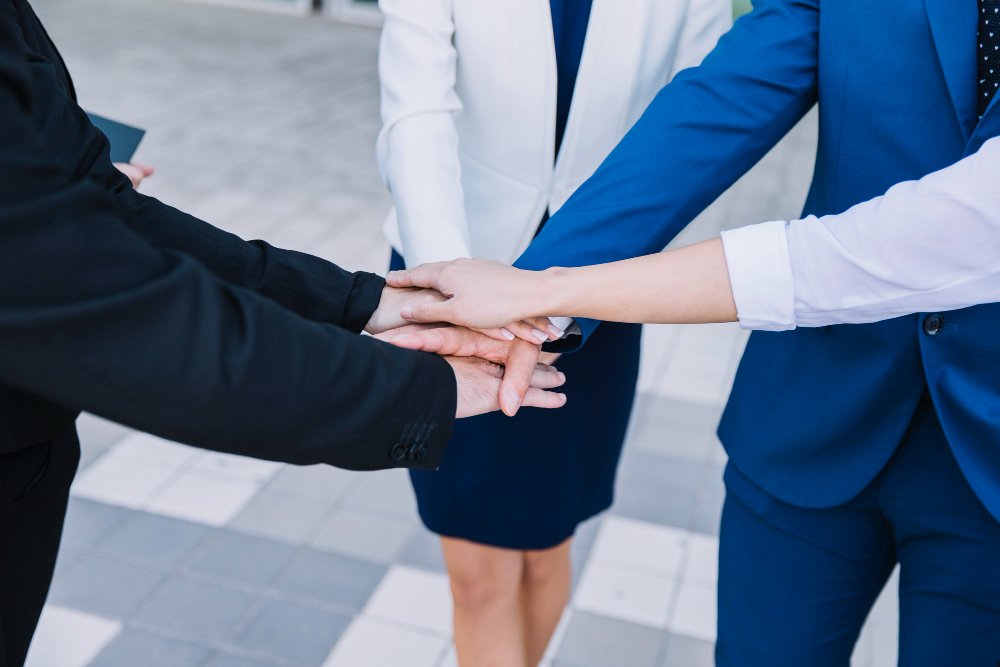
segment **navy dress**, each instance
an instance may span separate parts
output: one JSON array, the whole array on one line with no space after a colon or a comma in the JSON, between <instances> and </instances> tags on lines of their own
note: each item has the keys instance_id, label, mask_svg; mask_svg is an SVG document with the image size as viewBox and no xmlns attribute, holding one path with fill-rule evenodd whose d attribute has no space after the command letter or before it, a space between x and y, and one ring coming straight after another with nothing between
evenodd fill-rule
<instances>
[{"instance_id":1,"label":"navy dress","mask_svg":"<svg viewBox=\"0 0 1000 667\"><path fill-rule=\"evenodd\" d=\"M581 522L608 508L612 503L615 474L633 402L638 373L641 326L604 323L592 336L582 351L561 357L556 366L567 374L568 405L557 411L522 409L514 419L496 413L459 421L440 469L435 472L410 472L421 518L430 530L442 536L459 538L498 547L525 550L554 547L572 535ZM590 14L591 0L551 0L558 73L556 151L560 146L568 117ZM392 270L403 268L403 258L393 252Z\"/></svg>"}]
</instances>

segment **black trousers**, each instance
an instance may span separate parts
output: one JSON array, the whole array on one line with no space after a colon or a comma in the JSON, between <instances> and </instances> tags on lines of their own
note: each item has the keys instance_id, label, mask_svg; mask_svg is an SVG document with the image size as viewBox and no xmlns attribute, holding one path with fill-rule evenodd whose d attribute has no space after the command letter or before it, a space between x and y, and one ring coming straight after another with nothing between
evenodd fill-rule
<instances>
[{"instance_id":1,"label":"black trousers","mask_svg":"<svg viewBox=\"0 0 1000 667\"><path fill-rule=\"evenodd\" d=\"M0 667L22 667L49 589L60 542L71 483L75 475L80 457L80 448L75 428L49 441L12 453L0 455Z\"/></svg>"}]
</instances>

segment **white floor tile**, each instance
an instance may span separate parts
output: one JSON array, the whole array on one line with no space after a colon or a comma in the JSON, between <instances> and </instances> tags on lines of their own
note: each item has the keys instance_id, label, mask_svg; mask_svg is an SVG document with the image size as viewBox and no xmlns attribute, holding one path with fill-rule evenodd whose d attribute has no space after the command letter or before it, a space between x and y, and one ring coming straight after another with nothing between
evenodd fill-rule
<instances>
[{"instance_id":1,"label":"white floor tile","mask_svg":"<svg viewBox=\"0 0 1000 667\"><path fill-rule=\"evenodd\" d=\"M448 639L371 618L361 616L354 620L324 664L324 667L399 667L403 665L410 667L437 667L449 648Z\"/></svg>"},{"instance_id":2,"label":"white floor tile","mask_svg":"<svg viewBox=\"0 0 1000 667\"><path fill-rule=\"evenodd\" d=\"M714 642L716 638L716 621L717 613L716 590L715 586L695 581L683 581L681 585L676 606L673 611L668 628L671 632L705 641Z\"/></svg>"},{"instance_id":3,"label":"white floor tile","mask_svg":"<svg viewBox=\"0 0 1000 667\"><path fill-rule=\"evenodd\" d=\"M282 467L281 463L260 460L241 456L211 452L206 452L196 458L191 467L191 471L208 476L250 482L261 486L271 479Z\"/></svg>"},{"instance_id":4,"label":"white floor tile","mask_svg":"<svg viewBox=\"0 0 1000 667\"><path fill-rule=\"evenodd\" d=\"M172 469L128 460L112 455L105 455L90 466L79 476L73 485L72 492L76 496L110 504L136 509L142 509L154 495L177 473Z\"/></svg>"},{"instance_id":5,"label":"white floor tile","mask_svg":"<svg viewBox=\"0 0 1000 667\"><path fill-rule=\"evenodd\" d=\"M26 663L26 667L84 667L122 630L122 623L109 619L65 608L48 605L43 611Z\"/></svg>"},{"instance_id":6,"label":"white floor tile","mask_svg":"<svg viewBox=\"0 0 1000 667\"><path fill-rule=\"evenodd\" d=\"M200 450L166 440L144 433L134 433L117 444L108 452L107 456L140 463L173 469L181 468L200 455Z\"/></svg>"},{"instance_id":7,"label":"white floor tile","mask_svg":"<svg viewBox=\"0 0 1000 667\"><path fill-rule=\"evenodd\" d=\"M590 561L670 578L680 573L686 543L689 535L686 531L647 522L614 516L609 516L602 522L590 556Z\"/></svg>"},{"instance_id":8,"label":"white floor tile","mask_svg":"<svg viewBox=\"0 0 1000 667\"><path fill-rule=\"evenodd\" d=\"M244 507L258 491L259 486L251 482L219 479L215 479L187 472L175 480L154 497L145 509L151 512L218 527L228 524Z\"/></svg>"},{"instance_id":9,"label":"white floor tile","mask_svg":"<svg viewBox=\"0 0 1000 667\"><path fill-rule=\"evenodd\" d=\"M684 569L684 579L697 581L713 585L717 584L718 576L718 562L719 540L715 537L695 533L691 533L688 542L688 546Z\"/></svg>"},{"instance_id":10,"label":"white floor tile","mask_svg":"<svg viewBox=\"0 0 1000 667\"><path fill-rule=\"evenodd\" d=\"M572 608L656 628L666 628L676 586L676 578L643 573L591 560L585 569L574 597Z\"/></svg>"},{"instance_id":11,"label":"white floor tile","mask_svg":"<svg viewBox=\"0 0 1000 667\"><path fill-rule=\"evenodd\" d=\"M403 566L395 566L390 569L376 589L365 608L365 614L371 617L392 621L435 633L443 637L450 637L452 629L452 605L449 585L445 575Z\"/></svg>"}]
</instances>

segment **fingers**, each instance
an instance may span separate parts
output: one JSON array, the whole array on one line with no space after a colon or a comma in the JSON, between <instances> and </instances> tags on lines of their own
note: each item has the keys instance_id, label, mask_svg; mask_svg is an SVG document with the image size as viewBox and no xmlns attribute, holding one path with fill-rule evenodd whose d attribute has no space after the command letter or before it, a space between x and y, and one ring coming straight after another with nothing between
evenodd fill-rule
<instances>
[{"instance_id":1,"label":"fingers","mask_svg":"<svg viewBox=\"0 0 1000 667\"><path fill-rule=\"evenodd\" d=\"M442 269L449 264L445 262L437 262L422 265L408 270L390 272L386 277L387 284L392 287L425 287L436 288Z\"/></svg>"},{"instance_id":2,"label":"fingers","mask_svg":"<svg viewBox=\"0 0 1000 667\"><path fill-rule=\"evenodd\" d=\"M542 364L537 364L531 379L531 388L552 389L562 386L566 381L565 375L553 367Z\"/></svg>"},{"instance_id":3,"label":"fingers","mask_svg":"<svg viewBox=\"0 0 1000 667\"><path fill-rule=\"evenodd\" d=\"M505 328L515 336L523 341L536 345L542 344L548 341L551 336L544 330L536 328L532 322L521 321L509 324Z\"/></svg>"},{"instance_id":4,"label":"fingers","mask_svg":"<svg viewBox=\"0 0 1000 667\"><path fill-rule=\"evenodd\" d=\"M404 332L391 337L379 337L399 347L433 353L445 356L454 356L463 357L470 356L479 357L498 364L506 363L509 344L507 341L497 341L482 334L465 328L449 327L426 329L418 325L412 325L399 330Z\"/></svg>"},{"instance_id":5,"label":"fingers","mask_svg":"<svg viewBox=\"0 0 1000 667\"><path fill-rule=\"evenodd\" d=\"M566 395L562 393L557 393L535 388L530 388L527 393L523 405L526 407L549 409L555 409L563 407L567 401Z\"/></svg>"},{"instance_id":6,"label":"fingers","mask_svg":"<svg viewBox=\"0 0 1000 667\"><path fill-rule=\"evenodd\" d=\"M444 301L442 302L430 302L407 305L401 309L400 315L404 320L421 323L428 323L447 322L459 324L454 318L454 309L452 301Z\"/></svg>"},{"instance_id":7,"label":"fingers","mask_svg":"<svg viewBox=\"0 0 1000 667\"><path fill-rule=\"evenodd\" d=\"M522 404L530 386L540 352L540 346L520 340L512 342L508 357L505 371L500 388L499 400L502 411L508 416L514 416Z\"/></svg>"}]
</instances>

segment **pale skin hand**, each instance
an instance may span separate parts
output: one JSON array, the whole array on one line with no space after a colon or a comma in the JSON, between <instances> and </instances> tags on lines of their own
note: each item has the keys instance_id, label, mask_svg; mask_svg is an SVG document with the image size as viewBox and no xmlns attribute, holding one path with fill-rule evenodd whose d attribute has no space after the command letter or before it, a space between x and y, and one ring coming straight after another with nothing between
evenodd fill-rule
<instances>
[{"instance_id":1,"label":"pale skin hand","mask_svg":"<svg viewBox=\"0 0 1000 667\"><path fill-rule=\"evenodd\" d=\"M445 360L451 365L456 377L458 398L456 417L461 418L484 414L499 409L498 397L504 370L500 365L475 357L446 357ZM552 409L563 407L566 401L565 394L548 391L562 385L565 380L564 376L550 367L537 364L531 372L528 389L524 399L523 406Z\"/></svg>"},{"instance_id":2,"label":"pale skin hand","mask_svg":"<svg viewBox=\"0 0 1000 667\"><path fill-rule=\"evenodd\" d=\"M540 369L549 367L558 355L549 355L547 364L538 364L540 349L538 345L520 340L508 341L497 340L477 331L456 327L421 325L410 325L379 334L375 337L400 347L454 357L477 357L504 366L506 370L498 388L500 409L508 416L514 416L522 405L528 405L527 396L536 372ZM565 376L553 368L561 381L565 381Z\"/></svg>"},{"instance_id":3,"label":"pale skin hand","mask_svg":"<svg viewBox=\"0 0 1000 667\"><path fill-rule=\"evenodd\" d=\"M447 322L468 327L502 327L506 323L554 314L630 323L698 323L735 321L737 314L721 238L658 254L607 264L569 269L557 268L539 272L519 270L496 262L469 260L429 264L403 272L389 273L389 285L432 287L448 297L447 301L414 307L407 318L417 322Z\"/></svg>"},{"instance_id":4,"label":"pale skin hand","mask_svg":"<svg viewBox=\"0 0 1000 667\"><path fill-rule=\"evenodd\" d=\"M138 189L143 180L151 176L155 173L155 169L151 166L138 163L114 163L115 167L129 178L134 188Z\"/></svg>"}]
</instances>

